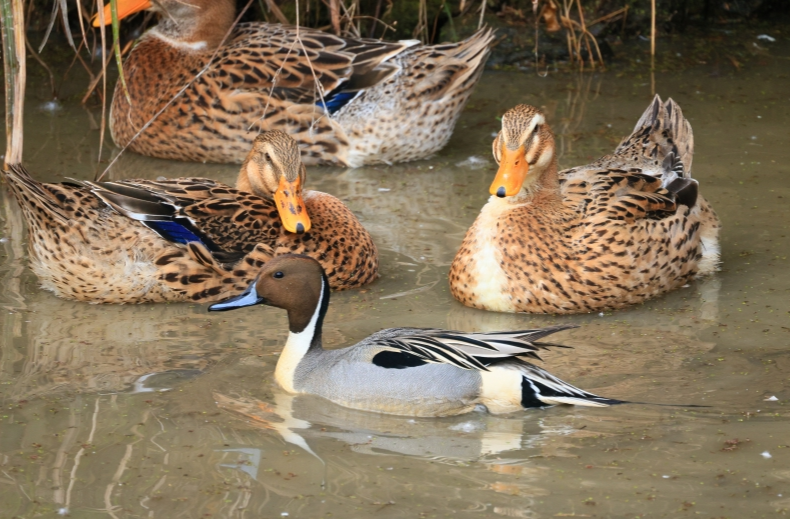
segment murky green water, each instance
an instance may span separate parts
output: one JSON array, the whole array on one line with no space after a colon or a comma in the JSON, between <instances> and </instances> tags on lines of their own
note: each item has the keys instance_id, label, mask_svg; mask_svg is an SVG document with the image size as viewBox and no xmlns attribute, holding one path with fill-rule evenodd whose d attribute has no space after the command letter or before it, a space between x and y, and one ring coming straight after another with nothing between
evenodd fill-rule
<instances>
[{"instance_id":1,"label":"murky green water","mask_svg":"<svg viewBox=\"0 0 790 519\"><path fill-rule=\"evenodd\" d=\"M693 173L722 219L723 268L719 274L649 303L614 313L563 318L495 314L464 308L450 297L446 280L448 266L465 231L483 205L494 169L489 146L501 112L520 101L543 106L558 137L562 166L581 164L611 150L629 131L651 98L650 74L610 73L598 75L487 73L447 149L430 160L397 166L351 170L311 169L307 186L338 195L352 207L376 239L382 254L382 278L364 290L333 295L324 341L329 348L350 344L385 326L400 325L490 330L573 322L584 326L560 336L576 349L547 353L545 366L566 380L606 396L636 401L699 404L708 408L661 407L635 404L603 409L553 408L497 417L478 413L447 419L410 419L349 411L312 397L289 397L274 386L271 375L288 330L282 311L259 307L227 314L210 314L197 305L96 306L61 300L40 290L26 266L26 237L15 202L4 191L0 376L0 517L51 517L59 513L77 517L481 517L773 517L790 511L790 185L788 48L760 54L737 74L710 76L708 69L656 76L656 91L679 102L692 124L697 145ZM46 181L93 177L98 149L98 110L85 110L72 100L55 113L36 110L48 86L32 81L26 140L26 159L32 174ZM111 177L211 176L233 183L237 167L169 163L129 154L114 167Z\"/></svg>"}]
</instances>

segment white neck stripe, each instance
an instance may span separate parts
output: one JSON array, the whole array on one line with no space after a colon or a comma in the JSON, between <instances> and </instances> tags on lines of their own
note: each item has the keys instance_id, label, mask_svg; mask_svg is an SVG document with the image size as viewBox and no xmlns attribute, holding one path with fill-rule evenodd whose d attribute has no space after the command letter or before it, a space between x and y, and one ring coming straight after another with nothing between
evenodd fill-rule
<instances>
[{"instance_id":1,"label":"white neck stripe","mask_svg":"<svg viewBox=\"0 0 790 519\"><path fill-rule=\"evenodd\" d=\"M297 367L304 357L311 345L316 331L316 326L321 312L325 287L325 284L322 278L318 303L308 324L300 333L289 332L288 338L275 368L275 379L282 388L292 393L296 393L300 392L294 387L294 375Z\"/></svg>"},{"instance_id":2,"label":"white neck stripe","mask_svg":"<svg viewBox=\"0 0 790 519\"><path fill-rule=\"evenodd\" d=\"M169 45L183 50L196 51L204 50L208 47L206 41L185 42L174 39L164 35L155 27L149 31L149 34L163 41Z\"/></svg>"}]
</instances>

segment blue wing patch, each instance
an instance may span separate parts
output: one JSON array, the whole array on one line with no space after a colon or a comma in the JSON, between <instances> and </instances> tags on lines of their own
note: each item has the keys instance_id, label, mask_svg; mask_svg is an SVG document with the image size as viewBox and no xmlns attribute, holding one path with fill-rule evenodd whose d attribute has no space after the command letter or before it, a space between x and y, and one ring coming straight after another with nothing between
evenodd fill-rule
<instances>
[{"instance_id":1,"label":"blue wing patch","mask_svg":"<svg viewBox=\"0 0 790 519\"><path fill-rule=\"evenodd\" d=\"M325 97L323 103L320 99L316 104L318 106L323 106L330 114L334 114L359 94L359 92L345 92L341 91L339 92L331 92Z\"/></svg>"},{"instance_id":2,"label":"blue wing patch","mask_svg":"<svg viewBox=\"0 0 790 519\"><path fill-rule=\"evenodd\" d=\"M144 224L150 228L165 239L174 243L185 244L192 242L198 242L206 246L202 239L192 231L180 223L173 221L148 221Z\"/></svg>"}]
</instances>

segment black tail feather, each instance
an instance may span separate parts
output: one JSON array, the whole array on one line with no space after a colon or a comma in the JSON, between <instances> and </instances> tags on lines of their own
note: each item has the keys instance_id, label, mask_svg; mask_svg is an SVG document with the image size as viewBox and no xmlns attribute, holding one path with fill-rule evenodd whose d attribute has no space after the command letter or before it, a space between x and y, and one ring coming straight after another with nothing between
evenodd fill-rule
<instances>
[{"instance_id":1,"label":"black tail feather","mask_svg":"<svg viewBox=\"0 0 790 519\"><path fill-rule=\"evenodd\" d=\"M698 195L698 183L696 180L689 178L677 178L667 185L666 189L675 195L675 202L679 205L685 205L691 208L695 206Z\"/></svg>"}]
</instances>

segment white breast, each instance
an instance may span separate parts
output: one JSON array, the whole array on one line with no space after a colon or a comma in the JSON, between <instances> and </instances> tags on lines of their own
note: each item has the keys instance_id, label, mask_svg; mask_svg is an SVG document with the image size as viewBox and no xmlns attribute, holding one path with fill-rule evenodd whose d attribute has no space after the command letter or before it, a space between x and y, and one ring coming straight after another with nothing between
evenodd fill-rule
<instances>
[{"instance_id":1,"label":"white breast","mask_svg":"<svg viewBox=\"0 0 790 519\"><path fill-rule=\"evenodd\" d=\"M478 248L473 253L469 267L476 284L469 287L474 291L476 304L481 306L488 310L503 312L515 312L511 297L507 294L508 279L501 265L502 256L495 239L497 234L497 224L504 213L517 207L505 199L492 196L482 210L473 227L474 241Z\"/></svg>"}]
</instances>

